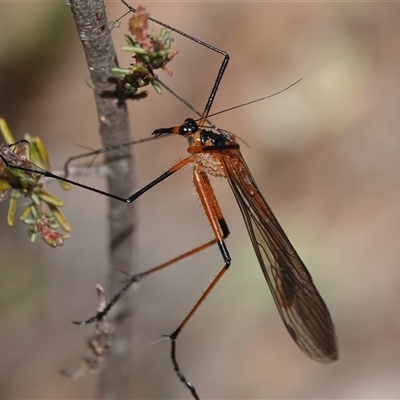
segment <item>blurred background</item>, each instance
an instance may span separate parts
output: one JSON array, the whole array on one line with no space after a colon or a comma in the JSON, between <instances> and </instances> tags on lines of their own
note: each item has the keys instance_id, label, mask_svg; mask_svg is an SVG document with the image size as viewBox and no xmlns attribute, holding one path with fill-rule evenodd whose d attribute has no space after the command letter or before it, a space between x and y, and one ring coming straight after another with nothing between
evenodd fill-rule
<instances>
[{"instance_id":1,"label":"blurred background","mask_svg":"<svg viewBox=\"0 0 400 400\"><path fill-rule=\"evenodd\" d=\"M232 58L213 107L214 112L268 95L302 78L299 84L271 99L214 117L213 123L240 136L250 146L242 145L244 156L268 202L311 273L332 314L338 333L340 360L332 365L317 364L299 351L284 328L259 267L238 208L226 182L212 180L231 232L227 242L233 261L229 271L182 333L178 343L178 361L203 398L400 398L400 160L399 67L400 3L348 3L150 2L144 4L151 15L228 52ZM66 194L54 183L48 188L66 201L64 212L74 230L63 248L53 250L40 241L29 243L26 226L19 223L12 228L6 225L7 201L0 203L0 344L0 398L95 398L99 395L96 375L71 381L59 375L59 368L74 369L85 350L85 340L93 331L93 327L77 327L70 322L92 316L96 301L93 283L104 283L107 262L106 199L76 187ZM43 137L49 151L53 168L60 168L69 156L83 152L79 146L101 148L92 91L84 82L88 73L70 10L61 2L4 2L0 4L0 116L6 119L17 140L26 132ZM189 394L177 378L169 360L169 343L150 344L175 329L223 265L216 247L146 279L134 295L136 320L133 398L189 398ZM143 271L209 240L212 236L191 182L190 170L168 179L138 200L138 270ZM174 34L179 54L169 66L174 78L160 72L160 77L199 110L204 106L218 70L222 57ZM145 138L156 128L177 125L193 114L167 93L159 96L149 88L149 98L129 104L133 138ZM179 136L135 147L138 188L160 174L184 154L186 144ZM109 20L115 20L126 11L123 4L107 1ZM128 21L127 17L113 33L117 50L123 45ZM83 178L87 184L103 188L103 177ZM127 66L130 57L120 53L120 63Z\"/></svg>"}]
</instances>

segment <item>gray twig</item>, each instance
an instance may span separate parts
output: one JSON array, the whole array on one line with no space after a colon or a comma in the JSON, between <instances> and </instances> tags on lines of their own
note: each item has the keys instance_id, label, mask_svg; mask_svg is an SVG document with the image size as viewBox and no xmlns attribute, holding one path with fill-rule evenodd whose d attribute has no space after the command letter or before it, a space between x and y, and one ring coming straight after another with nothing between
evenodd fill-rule
<instances>
[{"instance_id":1,"label":"gray twig","mask_svg":"<svg viewBox=\"0 0 400 400\"><path fill-rule=\"evenodd\" d=\"M70 5L85 54L95 97L100 128L100 133L104 147L110 147L130 140L127 112L125 104L112 96L103 95L115 91L115 85L109 81L112 67L116 67L116 56L111 37L111 28L106 16L103 0L70 0ZM115 307L119 317L115 319L114 324L113 342L109 348L100 379L100 398L130 398L130 388L132 384L132 353L131 342L133 326L132 319L132 306L131 299L128 293ZM111 294L118 290L122 271L132 275L133 255L133 236L135 216L135 206L126 204L110 199L109 204L109 265L106 286L106 293ZM110 192L126 197L133 193L133 171L131 154L128 148L113 152L106 153L106 161L109 169L108 180L108 187Z\"/></svg>"}]
</instances>

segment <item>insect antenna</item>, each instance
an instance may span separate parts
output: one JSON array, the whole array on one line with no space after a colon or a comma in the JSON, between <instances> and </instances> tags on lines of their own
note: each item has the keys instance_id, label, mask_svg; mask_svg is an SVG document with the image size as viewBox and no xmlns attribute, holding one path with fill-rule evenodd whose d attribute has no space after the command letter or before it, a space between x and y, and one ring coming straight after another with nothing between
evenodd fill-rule
<instances>
[{"instance_id":1,"label":"insect antenna","mask_svg":"<svg viewBox=\"0 0 400 400\"><path fill-rule=\"evenodd\" d=\"M254 100L243 103L239 105L234 106L208 115L208 117L212 117L218 115L249 105L256 103L275 96L284 92L289 89L304 79L302 77L295 82L284 88L270 95L265 96Z\"/></svg>"},{"instance_id":2,"label":"insect antenna","mask_svg":"<svg viewBox=\"0 0 400 400\"><path fill-rule=\"evenodd\" d=\"M116 150L147 142L155 140L161 137L152 136L146 138L132 141L121 144L115 146L107 147L99 149L73 156L68 158L64 165L64 174L67 179L69 175L70 164L76 160L92 156L96 157L97 155ZM88 166L88 168L92 166L94 159Z\"/></svg>"}]
</instances>

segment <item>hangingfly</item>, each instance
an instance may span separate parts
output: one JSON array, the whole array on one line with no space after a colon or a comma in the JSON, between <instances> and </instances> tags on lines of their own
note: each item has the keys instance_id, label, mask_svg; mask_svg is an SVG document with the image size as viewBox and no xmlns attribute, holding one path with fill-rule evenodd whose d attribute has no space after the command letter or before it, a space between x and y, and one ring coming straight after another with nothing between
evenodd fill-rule
<instances>
[{"instance_id":1,"label":"hangingfly","mask_svg":"<svg viewBox=\"0 0 400 400\"><path fill-rule=\"evenodd\" d=\"M131 277L118 293L111 299L103 310L87 320L75 323L83 325L100 320L126 292L135 283L140 281L149 275L211 246L217 244L223 259L223 267L179 326L172 334L165 336L171 341L171 358L176 372L181 380L189 389L194 398L199 399L197 392L181 371L176 358L176 341L181 331L208 295L231 265L231 258L225 240L230 233L210 182L209 176L226 178L236 199L242 214L255 252L262 271L268 284L281 317L290 335L302 351L314 360L325 363L332 362L338 358L337 344L334 326L328 309L314 284L311 276L287 237L260 191L241 153L237 139L233 134L218 128L209 121L211 107L229 60L227 53L162 22L149 17L150 20L222 55L224 58L205 108L198 121L188 117L180 126L158 129L153 132L154 137L177 135L186 138L188 145L188 156L174 165L143 188L129 197L125 198L63 178L38 168L33 171L39 174L61 180L130 204L150 189L186 166L193 165L193 182L214 235L213 239L161 265ZM8 168L25 169L14 165L3 158ZM159 84L170 91L170 89L154 75ZM134 13L136 11L124 1L121 0Z\"/></svg>"},{"instance_id":2,"label":"hangingfly","mask_svg":"<svg viewBox=\"0 0 400 400\"><path fill-rule=\"evenodd\" d=\"M193 165L193 182L214 235L212 240L161 265L131 277L123 287L109 302L103 310L87 320L75 323L85 325L100 320L126 292L135 283L139 282L147 276L211 246L217 244L225 264L195 305L175 331L166 337L171 340L171 357L176 371L182 381L191 391L194 398L199 398L194 387L181 372L175 354L177 337L192 316L228 269L231 263L231 258L225 242L229 231L210 182L209 176L226 178L232 190L241 211L256 255L281 317L289 333L301 350L314 360L324 363L335 361L338 357L335 329L328 309L314 284L310 274L284 232L258 187L241 153L237 139L233 134L220 129L209 129L201 126L206 121L202 119L197 123L193 118L187 118L181 126L158 129L152 133L156 137L176 134L187 139L188 145L188 156L171 167L156 179L127 199L93 188L91 190L130 204L154 186L188 165ZM54 175L46 171L45 176Z\"/></svg>"},{"instance_id":3,"label":"hangingfly","mask_svg":"<svg viewBox=\"0 0 400 400\"><path fill-rule=\"evenodd\" d=\"M193 181L225 262L225 266L212 285L212 287L228 268L231 260L224 241L229 232L214 194L208 175L226 178L233 192L242 213L253 247L278 309L285 325L293 339L306 354L317 361L326 362L336 360L338 356L334 328L329 311L315 286L309 273L281 227L257 186L244 160L235 136L228 132L208 130L200 127L194 120L189 118L179 127L157 130L152 134L157 135L177 134L186 138L189 144L188 151L190 156L178 164L178 170L189 163L193 163Z\"/></svg>"}]
</instances>

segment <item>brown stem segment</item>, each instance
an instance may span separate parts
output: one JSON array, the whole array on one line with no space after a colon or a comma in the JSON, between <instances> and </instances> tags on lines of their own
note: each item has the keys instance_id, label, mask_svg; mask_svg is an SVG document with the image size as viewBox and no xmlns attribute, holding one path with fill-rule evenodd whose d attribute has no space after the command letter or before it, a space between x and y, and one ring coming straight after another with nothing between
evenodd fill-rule
<instances>
[{"instance_id":1,"label":"brown stem segment","mask_svg":"<svg viewBox=\"0 0 400 400\"><path fill-rule=\"evenodd\" d=\"M109 80L111 73L111 68L116 66L116 56L111 37L111 28L107 18L103 0L70 0L71 9L83 47L89 71L94 93L100 127L100 133L104 147L111 147L130 140L130 135L127 111L124 103L113 97L102 94L115 92L115 86ZM133 334L132 307L130 296L126 296L118 305L118 314L125 316L115 321L117 329L114 335L114 344L110 349L104 369L100 378L100 398L130 398L132 381L132 353L131 342ZM109 204L109 264L106 288L106 293L115 293L118 288L118 275L121 270L132 275L133 270L133 236L135 216L135 206L129 206L111 198ZM106 160L109 167L108 186L108 191L126 197L133 192L133 171L131 155L128 148L115 152L106 153ZM115 350L122 347L126 349L123 353L119 353Z\"/></svg>"}]
</instances>

